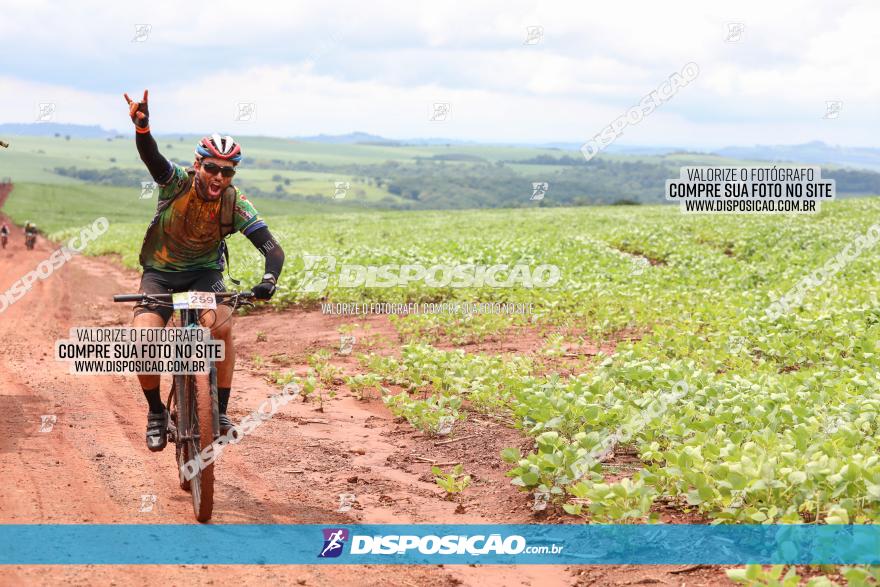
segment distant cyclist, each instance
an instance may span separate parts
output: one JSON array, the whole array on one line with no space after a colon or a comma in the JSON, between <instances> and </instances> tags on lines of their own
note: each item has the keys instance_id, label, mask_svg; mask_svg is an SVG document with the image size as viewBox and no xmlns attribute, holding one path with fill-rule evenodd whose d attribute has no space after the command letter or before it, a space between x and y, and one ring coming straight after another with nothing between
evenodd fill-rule
<instances>
[{"instance_id":1,"label":"distant cyclist","mask_svg":"<svg viewBox=\"0 0 880 587\"><path fill-rule=\"evenodd\" d=\"M2 243L2 248L5 249L7 245L9 233L9 229L5 221L0 228L0 243Z\"/></svg>"},{"instance_id":2,"label":"distant cyclist","mask_svg":"<svg viewBox=\"0 0 880 587\"><path fill-rule=\"evenodd\" d=\"M251 289L258 299L269 300L274 293L284 260L284 253L253 206L231 182L242 156L240 147L232 137L215 134L201 139L196 147L193 167L188 170L167 160L159 151L149 127L148 93L145 89L142 101L136 103L125 94L130 116L136 128L136 145L141 158L155 182L160 186L157 211L145 235L140 255L143 274L139 291L150 294L189 291L225 292L222 273L224 266L225 236L232 232L242 232L265 257L265 271L261 282ZM227 415L235 358L231 326L232 308L219 304L215 312L203 311L202 323L211 328L213 337L225 341L225 359L217 364L218 403L221 434L227 433L233 425ZM168 413L161 400L159 375L137 375L149 406L146 440L150 451L161 451L167 443ZM171 309L150 304L140 304L135 308L133 326L142 328L165 327L171 315ZM224 218L232 218L229 224L222 223Z\"/></svg>"},{"instance_id":3,"label":"distant cyclist","mask_svg":"<svg viewBox=\"0 0 880 587\"><path fill-rule=\"evenodd\" d=\"M34 246L38 232L37 226L33 223L31 221L27 221L24 228L26 248L30 250L34 248Z\"/></svg>"}]
</instances>

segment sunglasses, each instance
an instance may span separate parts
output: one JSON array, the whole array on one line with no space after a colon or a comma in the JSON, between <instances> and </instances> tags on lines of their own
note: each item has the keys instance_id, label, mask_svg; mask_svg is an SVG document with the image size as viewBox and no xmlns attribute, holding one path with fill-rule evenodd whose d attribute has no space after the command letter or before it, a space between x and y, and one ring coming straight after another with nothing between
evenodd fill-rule
<instances>
[{"instance_id":1,"label":"sunglasses","mask_svg":"<svg viewBox=\"0 0 880 587\"><path fill-rule=\"evenodd\" d=\"M232 166L221 166L214 163L206 163L201 166L209 175L215 175L219 172L226 178L232 178L236 173L236 169Z\"/></svg>"}]
</instances>

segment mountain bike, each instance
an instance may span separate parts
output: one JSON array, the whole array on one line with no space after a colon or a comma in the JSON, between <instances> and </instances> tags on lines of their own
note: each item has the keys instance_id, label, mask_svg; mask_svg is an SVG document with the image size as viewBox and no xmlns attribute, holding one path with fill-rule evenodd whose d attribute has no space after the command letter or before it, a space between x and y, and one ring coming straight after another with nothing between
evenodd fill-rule
<instances>
[{"instance_id":1,"label":"mountain bike","mask_svg":"<svg viewBox=\"0 0 880 587\"><path fill-rule=\"evenodd\" d=\"M4 233L5 234L0 234L0 243L2 243L2 248L6 250L8 240L8 236Z\"/></svg>"},{"instance_id":2,"label":"mountain bike","mask_svg":"<svg viewBox=\"0 0 880 587\"><path fill-rule=\"evenodd\" d=\"M211 518L213 509L214 477L213 462L206 464L201 461L201 453L219 437L219 412L217 394L216 368L212 363L209 372L190 374L175 374L166 403L170 416L167 439L175 445L180 488L191 493L194 515L199 522L206 522ZM214 308L221 302L236 308L242 306L254 306L249 300L253 298L253 292L183 292L175 294L122 294L113 296L113 302L140 302L179 309L180 325L185 328L202 328L199 318L200 312Z\"/></svg>"},{"instance_id":3,"label":"mountain bike","mask_svg":"<svg viewBox=\"0 0 880 587\"><path fill-rule=\"evenodd\" d=\"M34 248L36 238L36 234L34 233L27 233L26 236L26 242L25 242L27 250L33 250Z\"/></svg>"}]
</instances>

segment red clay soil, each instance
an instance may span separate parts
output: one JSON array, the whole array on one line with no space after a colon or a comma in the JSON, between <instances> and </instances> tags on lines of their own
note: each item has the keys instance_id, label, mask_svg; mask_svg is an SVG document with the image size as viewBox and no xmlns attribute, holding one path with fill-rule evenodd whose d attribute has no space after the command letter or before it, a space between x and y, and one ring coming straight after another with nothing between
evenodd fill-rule
<instances>
[{"instance_id":1,"label":"red clay soil","mask_svg":"<svg viewBox=\"0 0 880 587\"><path fill-rule=\"evenodd\" d=\"M146 404L134 377L69 375L67 364L54 361L54 342L74 326L123 325L130 321L131 307L111 302L111 295L137 291L138 273L123 269L110 259L75 257L0 314L0 445L0 523L194 523L189 495L179 490L173 448L158 454L148 452L144 440ZM326 401L322 412L315 403L293 402L223 455L216 467L214 523L516 523L575 522L531 510L531 501L508 482L498 452L509 445L529 449L529 441L518 432L491 418L473 415L453 435L474 437L440 446L392 417L379 399L359 400L339 380L335 398ZM91 565L87 566L9 566L0 568L0 585L264 584L429 586L438 585L621 585L656 582L673 585L729 585L720 568L655 567L471 566L308 566ZM236 318L237 368L229 414L238 421L279 389L265 377L272 370L305 371L307 355L324 348L334 352L332 363L348 375L361 369L354 357L338 354L340 325L358 323L356 353L372 343L379 352L392 352L397 336L384 316L354 319L293 310L281 312L266 311ZM11 238L9 248L0 252L0 293L47 257L55 246L40 238L34 251L25 251L23 238ZM463 500L463 512L432 482L430 463L461 462L474 479ZM339 512L340 493L355 494L354 508ZM40 432L41 415L54 415L57 419L51 432ZM142 495L156 495L152 511L141 512Z\"/></svg>"}]
</instances>

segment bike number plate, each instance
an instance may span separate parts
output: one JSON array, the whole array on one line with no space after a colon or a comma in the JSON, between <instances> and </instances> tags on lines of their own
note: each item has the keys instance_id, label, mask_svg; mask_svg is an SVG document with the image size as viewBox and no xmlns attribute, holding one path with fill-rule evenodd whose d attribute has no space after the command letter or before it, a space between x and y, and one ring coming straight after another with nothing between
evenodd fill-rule
<instances>
[{"instance_id":1,"label":"bike number plate","mask_svg":"<svg viewBox=\"0 0 880 587\"><path fill-rule=\"evenodd\" d=\"M190 291L186 292L173 293L172 296L173 307L175 310L180 309L216 309L216 298L213 292L205 292Z\"/></svg>"}]
</instances>

